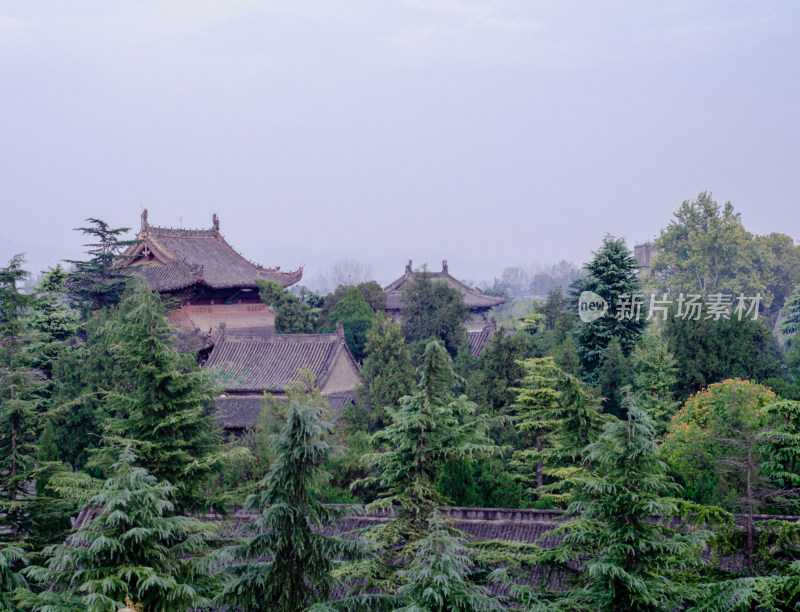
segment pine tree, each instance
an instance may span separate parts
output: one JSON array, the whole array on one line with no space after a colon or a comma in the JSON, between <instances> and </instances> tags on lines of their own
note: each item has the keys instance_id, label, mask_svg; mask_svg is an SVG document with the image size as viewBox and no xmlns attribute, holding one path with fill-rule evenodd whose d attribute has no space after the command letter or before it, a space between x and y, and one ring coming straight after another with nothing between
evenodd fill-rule
<instances>
[{"instance_id":1,"label":"pine tree","mask_svg":"<svg viewBox=\"0 0 800 612\"><path fill-rule=\"evenodd\" d=\"M639 407L643 410L653 419L658 436L663 434L669 421L681 405L674 399L674 390L677 381L675 359L665 341L659 336L644 336L632 354L631 361L634 379L634 396Z\"/></svg>"},{"instance_id":2,"label":"pine tree","mask_svg":"<svg viewBox=\"0 0 800 612\"><path fill-rule=\"evenodd\" d=\"M130 448L125 448L112 468L112 476L106 480L102 491L88 502L88 508L97 508L98 516L79 527L63 544L48 547L43 552L48 561L46 567L30 566L23 573L45 591L38 594L24 593L19 597L24 605L38 609L79 609L94 612L109 612L118 610L128 598L142 605L147 612L170 611L207 606L214 583L197 556L208 552L205 540L206 527L200 522L178 514L173 502L176 488L165 481L159 481L145 469L136 465L137 457Z\"/></svg>"},{"instance_id":3,"label":"pine tree","mask_svg":"<svg viewBox=\"0 0 800 612\"><path fill-rule=\"evenodd\" d=\"M219 551L215 558L225 562L232 579L225 587L218 600L235 609L246 611L265 609L290 612L302 610L310 605L327 599L335 582L332 573L340 561L362 557L366 551L366 543L361 540L348 540L322 533L323 527L330 526L345 516L346 510L321 504L318 489L327 476L323 466L335 451L325 440L332 430L331 424L321 419L322 409L309 402L303 406L293 400L282 432L271 439L276 458L267 475L260 484L258 492L248 497L244 508L258 512L255 520L246 529L251 536L241 543Z\"/></svg>"},{"instance_id":4,"label":"pine tree","mask_svg":"<svg viewBox=\"0 0 800 612\"><path fill-rule=\"evenodd\" d=\"M0 546L0 605L3 610L7 610L14 611L18 609L13 602L13 594L18 589L22 590L27 589L27 582L20 572L18 571L28 563L24 552L21 548L14 546Z\"/></svg>"},{"instance_id":5,"label":"pine tree","mask_svg":"<svg viewBox=\"0 0 800 612\"><path fill-rule=\"evenodd\" d=\"M196 506L209 502L198 487L210 471L220 449L221 432L212 415L214 388L208 373L201 370L190 356L180 353L172 344L172 332L164 316L165 307L157 293L149 289L142 279L133 278L119 306L115 328L110 330L116 364L128 379L123 388L108 395L105 403L110 415L105 425L107 447L99 451L98 462L108 458L116 446L131 444L137 450L141 464L158 479L176 483L178 501L181 505Z\"/></svg>"},{"instance_id":6,"label":"pine tree","mask_svg":"<svg viewBox=\"0 0 800 612\"><path fill-rule=\"evenodd\" d=\"M38 399L36 395L37 377L30 367L30 355L25 353L31 339L27 312L34 300L33 296L22 294L17 285L30 275L22 268L23 256L17 255L11 259L7 267L0 268L0 515L7 528L0 530L0 541L18 542L27 535L30 521L30 507L34 496L30 486L36 455L36 440L41 420L37 412Z\"/></svg>"},{"instance_id":7,"label":"pine tree","mask_svg":"<svg viewBox=\"0 0 800 612\"><path fill-rule=\"evenodd\" d=\"M469 575L476 570L475 564L466 551L463 537L453 533L439 514L435 513L428 521L428 534L414 545L415 555L409 567L398 572L398 578L404 583L396 590L403 604L396 612L442 612L461 611L465 612L501 610L505 609L497 598L491 595L487 589L470 582Z\"/></svg>"},{"instance_id":8,"label":"pine tree","mask_svg":"<svg viewBox=\"0 0 800 612\"><path fill-rule=\"evenodd\" d=\"M618 339L614 338L608 345L602 355L597 373L597 382L603 397L603 407L606 412L620 418L625 418L622 406L623 394L622 390L632 384L633 374L630 361L623 353Z\"/></svg>"},{"instance_id":9,"label":"pine tree","mask_svg":"<svg viewBox=\"0 0 800 612\"><path fill-rule=\"evenodd\" d=\"M586 466L580 457L585 446L596 441L607 418L600 413L599 400L589 392L581 381L559 369L551 357L525 360L526 375L514 406L516 428L533 439L527 448L514 452L511 466L518 478L528 485L528 490L535 498L562 504L571 501L579 479L579 475L585 473Z\"/></svg>"},{"instance_id":10,"label":"pine tree","mask_svg":"<svg viewBox=\"0 0 800 612\"><path fill-rule=\"evenodd\" d=\"M136 244L134 240L121 240L120 236L128 232L130 228L112 228L104 221L94 218L88 218L90 226L75 229L97 241L84 245L92 257L89 261L67 260L72 266L67 283L70 289L70 296L76 303L85 318L93 311L119 302L125 289L128 270L121 264L124 259L121 252L129 246Z\"/></svg>"},{"instance_id":11,"label":"pine tree","mask_svg":"<svg viewBox=\"0 0 800 612\"><path fill-rule=\"evenodd\" d=\"M366 355L360 372L362 383L357 393L373 409L378 426L386 425L386 406L396 406L400 398L412 392L415 384L415 375L409 352L405 344L400 326L384 316L378 316L372 330L367 332Z\"/></svg>"},{"instance_id":12,"label":"pine tree","mask_svg":"<svg viewBox=\"0 0 800 612\"><path fill-rule=\"evenodd\" d=\"M782 317L780 325L780 332L786 335L795 335L800 329L800 283L784 304L782 312Z\"/></svg>"},{"instance_id":13,"label":"pine tree","mask_svg":"<svg viewBox=\"0 0 800 612\"><path fill-rule=\"evenodd\" d=\"M376 484L381 491L377 500L366 507L368 511L392 507L396 518L389 523L372 528L370 537L383 545L382 557L366 577L361 575L361 588L368 589L376 584L391 588L396 580L395 570L409 561L413 554L407 545L425 536L428 520L436 507L444 501L437 488L437 480L442 467L448 460L492 455L497 449L486 433L489 419L475 417L475 404L463 396L456 396L452 390L455 380L451 358L442 344L434 339L427 344L419 370L419 381L416 392L403 398L399 409L389 411L393 422L373 436L375 443L384 447L386 451L365 457L365 461L376 466L378 475L355 482L353 487Z\"/></svg>"},{"instance_id":14,"label":"pine tree","mask_svg":"<svg viewBox=\"0 0 800 612\"><path fill-rule=\"evenodd\" d=\"M604 352L613 339L618 340L623 356L629 355L647 324L645 306L641 306L641 315L637 316L634 302L641 289L637 273L637 263L623 241L607 234L600 249L596 252L592 261L584 266L588 274L573 283L573 292L576 298L582 291L591 291L601 296L608 304L608 312L597 320L590 322L580 322L575 326L574 334L585 379L592 384L598 381L601 359Z\"/></svg>"},{"instance_id":15,"label":"pine tree","mask_svg":"<svg viewBox=\"0 0 800 612\"><path fill-rule=\"evenodd\" d=\"M707 548L712 533L686 526L681 530L669 524L669 518L680 515L680 508L671 497L679 488L666 477L666 465L659 459L652 421L627 394L625 398L626 421L614 420L606 424L599 439L585 448L585 457L590 466L590 476L582 479L583 499L571 503L567 512L575 517L551 534L564 536L556 547L541 551L539 562L570 573L579 562L578 587L565 592L551 594L562 608L609 610L677 610L701 593L692 583L690 573L705 563L700 554ZM653 515L661 518L658 522L652 520Z\"/></svg>"}]
</instances>

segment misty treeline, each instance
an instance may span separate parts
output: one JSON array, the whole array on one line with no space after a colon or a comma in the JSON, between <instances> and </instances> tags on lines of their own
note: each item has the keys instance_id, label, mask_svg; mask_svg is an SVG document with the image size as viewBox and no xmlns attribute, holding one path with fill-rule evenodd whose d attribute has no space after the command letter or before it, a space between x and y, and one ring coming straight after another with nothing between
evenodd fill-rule
<instances>
[{"instance_id":1,"label":"misty treeline","mask_svg":"<svg viewBox=\"0 0 800 612\"><path fill-rule=\"evenodd\" d=\"M579 274L566 264L559 282L493 333L479 354L473 357L466 325L474 316L459 293L420 268L412 275L398 322L385 316L386 297L376 282L357 275L325 294L287 291L275 283L259 283L259 295L276 313L276 333L314 333L341 324L349 347L362 364L357 400L334 415L308 369L302 369L282 400L264 396L257 425L240 437L227 437L217 421L215 373L198 366L197 355L178 351L165 316L174 306L120 264L123 230L93 219L82 231L93 239L86 260L46 272L31 291L20 291L28 275L19 256L0 271L0 605L9 610L288 610L792 610L800 604L800 475L800 249L786 234L753 235L729 205L719 205L706 193L682 204L656 242L659 253L652 276L643 276L625 240L605 235ZM710 300L721 291L763 296L759 317L727 315L682 317L676 295L691 292ZM655 292L668 306L655 317L609 316L582 322L574 298L588 289L607 299L611 313L626 313L631 294ZM447 506L544 510L538 521L507 521L505 535L481 537L477 521L455 524Z\"/></svg>"},{"instance_id":2,"label":"misty treeline","mask_svg":"<svg viewBox=\"0 0 800 612\"><path fill-rule=\"evenodd\" d=\"M500 277L495 277L492 283L480 283L479 286L489 293L511 297L519 297L526 296L543 297L558 287L566 290L578 278L584 273L580 267L569 261L563 260L554 264L531 263L524 265L522 264L504 267Z\"/></svg>"}]
</instances>

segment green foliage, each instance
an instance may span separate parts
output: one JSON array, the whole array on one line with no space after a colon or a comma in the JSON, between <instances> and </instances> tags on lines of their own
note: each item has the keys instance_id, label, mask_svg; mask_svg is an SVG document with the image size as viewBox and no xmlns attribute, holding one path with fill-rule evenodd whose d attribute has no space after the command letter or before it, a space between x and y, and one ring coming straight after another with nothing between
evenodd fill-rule
<instances>
[{"instance_id":1,"label":"green foliage","mask_svg":"<svg viewBox=\"0 0 800 612\"><path fill-rule=\"evenodd\" d=\"M197 487L209 473L220 449L221 433L212 415L214 387L207 372L200 370L192 356L180 353L172 344L171 330L165 318L165 307L157 293L151 290L140 279L132 279L130 287L124 295L115 318L115 325L107 331L111 337L114 359L121 372L125 372L126 382L120 389L109 394L105 401L109 414L105 424L106 444L99 452L98 462L109 457L120 444L133 446L139 455L141 464L157 478L176 483L178 502L192 507L205 504L210 501L200 494Z\"/></svg>"},{"instance_id":2,"label":"green foliage","mask_svg":"<svg viewBox=\"0 0 800 612\"><path fill-rule=\"evenodd\" d=\"M799 283L784 305L782 313L782 317L780 325L780 330L783 334L790 335L796 335L800 328L800 285Z\"/></svg>"},{"instance_id":3,"label":"green foliage","mask_svg":"<svg viewBox=\"0 0 800 612\"><path fill-rule=\"evenodd\" d=\"M528 349L528 339L525 334L508 334L501 325L493 335L488 345L477 359L468 379L466 388L468 396L480 405L487 408L494 414L506 413L505 409L513 403L516 396L515 387L518 387L524 375L524 367L520 361L526 357Z\"/></svg>"},{"instance_id":4,"label":"green foliage","mask_svg":"<svg viewBox=\"0 0 800 612\"><path fill-rule=\"evenodd\" d=\"M206 552L205 535L206 527L197 521L177 514L173 501L176 488L167 482L159 481L145 469L135 465L136 455L128 448L123 450L101 492L90 500L89 507L99 512L96 518L84 524L68 538L66 543L48 547L44 550L47 566L29 566L23 572L33 583L46 590L38 594L22 593L19 597L24 608L67 610L78 609L94 612L115 612L125 605L126 596L142 604L146 610L169 611L206 606L213 582L193 557Z\"/></svg>"},{"instance_id":5,"label":"green foliage","mask_svg":"<svg viewBox=\"0 0 800 612\"><path fill-rule=\"evenodd\" d=\"M52 393L49 399L50 406L45 427L50 442L49 453L40 457L45 460L66 462L76 469L84 469L93 450L100 446L104 419L108 415L105 400L109 393L121 390L127 379L127 374L116 359L116 351L112 337L120 317L113 307L97 311L83 324L85 340L69 343L65 350L60 352L53 366L53 378ZM97 476L102 475L97 470L89 470Z\"/></svg>"},{"instance_id":6,"label":"green foliage","mask_svg":"<svg viewBox=\"0 0 800 612\"><path fill-rule=\"evenodd\" d=\"M314 329L313 317L310 306L306 303L300 301L298 297L287 291L278 282L261 279L255 279L259 289L259 296L262 301L276 312L275 323L275 331L280 334L303 333L312 333Z\"/></svg>"},{"instance_id":7,"label":"green foliage","mask_svg":"<svg viewBox=\"0 0 800 612\"><path fill-rule=\"evenodd\" d=\"M317 323L319 330L330 329L331 321L331 314L339 302L344 300L353 285L339 285L333 293L328 294L325 298ZM376 281L367 281L354 286L362 294L364 299L370 307L376 314L385 311L386 305L386 296L381 286Z\"/></svg>"},{"instance_id":8,"label":"green foliage","mask_svg":"<svg viewBox=\"0 0 800 612\"><path fill-rule=\"evenodd\" d=\"M378 316L371 330L367 332L365 351L366 355L360 372L362 383L356 392L373 410L376 423L380 426L385 425L387 421L385 406L396 406L400 398L411 393L415 385L415 375L409 352L405 344L400 326L384 316Z\"/></svg>"},{"instance_id":9,"label":"green foliage","mask_svg":"<svg viewBox=\"0 0 800 612\"><path fill-rule=\"evenodd\" d=\"M461 294L455 289L440 281L435 281L430 273L425 269L415 271L404 289L403 301L405 306L402 311L402 329L407 341L411 343L427 342L432 337L442 342L450 355L454 358L466 339L466 330L462 324L470 318L469 310L463 301Z\"/></svg>"},{"instance_id":10,"label":"green foliage","mask_svg":"<svg viewBox=\"0 0 800 612\"><path fill-rule=\"evenodd\" d=\"M606 419L599 412L599 402L579 380L559 369L551 357L525 360L526 375L514 405L516 427L527 439L523 449L514 452L511 466L517 476L528 488L527 492L535 499L564 504L571 500L575 487L573 482L586 470L581 461L581 453L586 445L596 440Z\"/></svg>"},{"instance_id":11,"label":"green foliage","mask_svg":"<svg viewBox=\"0 0 800 612\"><path fill-rule=\"evenodd\" d=\"M224 562L232 578L218 598L219 602L243 611L264 610L299 611L316 602L328 599L334 582L333 571L342 560L357 559L365 554L366 546L362 539L348 540L320 533L323 527L334 523L345 515L344 509L324 505L319 498L319 488L328 476L323 466L335 451L325 440L333 427L321 418L322 408L293 401L284 426L271 442L276 457L267 475L259 485L259 491L248 498L244 508L258 512L256 518L246 529L253 536L215 553L215 560Z\"/></svg>"},{"instance_id":12,"label":"green foliage","mask_svg":"<svg viewBox=\"0 0 800 612\"><path fill-rule=\"evenodd\" d=\"M618 339L614 338L608 345L602 355L598 370L597 379L603 398L603 407L606 412L620 418L625 418L622 402L624 393L623 389L631 385L633 376L630 360L624 355Z\"/></svg>"},{"instance_id":13,"label":"green foliage","mask_svg":"<svg viewBox=\"0 0 800 612\"><path fill-rule=\"evenodd\" d=\"M27 582L23 576L18 571L27 564L27 560L22 549L15 546L4 546L0 548L0 606L5 610L13 611L17 610L12 600L13 593L18 589L22 590L27 589Z\"/></svg>"},{"instance_id":14,"label":"green foliage","mask_svg":"<svg viewBox=\"0 0 800 612\"><path fill-rule=\"evenodd\" d=\"M428 342L419 371L419 381L416 392L403 398L399 409L390 409L392 423L374 435L375 444L384 445L385 451L365 456L365 461L377 468L378 474L355 482L353 486L377 485L380 491L378 499L367 506L368 511L383 508L394 508L396 517L392 522L372 528L369 536L382 545L381 559L368 576L360 576L359 588L367 590L376 585L383 587L394 584L396 568L406 563L414 553L407 546L425 535L432 510L444 500L436 487L443 465L452 459L467 459L491 455L497 449L486 434L488 423L474 415L476 405L463 396L456 396L452 390L455 381L451 358L439 341Z\"/></svg>"},{"instance_id":15,"label":"green foliage","mask_svg":"<svg viewBox=\"0 0 800 612\"><path fill-rule=\"evenodd\" d=\"M663 435L668 423L679 407L679 403L674 398L674 391L677 380L676 374L677 370L676 362L666 342L659 336L646 335L642 337L631 356L631 364L633 372L634 397L638 406L648 414L653 421L658 435Z\"/></svg>"},{"instance_id":16,"label":"green foliage","mask_svg":"<svg viewBox=\"0 0 800 612\"><path fill-rule=\"evenodd\" d=\"M347 344L354 356L359 362L363 361L366 355L367 337L376 319L376 315L357 288L351 287L345 297L336 304L330 314L330 323L341 323L343 327Z\"/></svg>"},{"instance_id":17,"label":"green foliage","mask_svg":"<svg viewBox=\"0 0 800 612\"><path fill-rule=\"evenodd\" d=\"M730 378L739 378L760 381L779 375L781 371L780 350L775 339L763 321L746 318L740 321L736 318L715 320L692 320L675 317L668 316L663 332L663 336L676 360L678 396L683 399L711 384Z\"/></svg>"},{"instance_id":18,"label":"green foliage","mask_svg":"<svg viewBox=\"0 0 800 612\"><path fill-rule=\"evenodd\" d=\"M683 202L681 206L673 215L674 219L654 243L659 253L653 265L653 272L662 285L673 292L704 293L726 292L753 296L759 293L765 297L764 304L769 305L772 296L765 295L767 288L764 276L753 263L757 258L753 236L742 226L740 213L735 213L733 206L728 202L722 207L712 199L711 193L701 192L695 200Z\"/></svg>"},{"instance_id":19,"label":"green foliage","mask_svg":"<svg viewBox=\"0 0 800 612\"><path fill-rule=\"evenodd\" d=\"M396 612L449 612L455 610L465 612L499 610L505 609L496 597L492 596L486 588L473 584L468 577L475 569L475 564L467 554L463 537L453 534L440 515L436 513L428 520L428 534L414 545L415 555L409 567L398 572L398 578L403 582L396 592L403 602Z\"/></svg>"},{"instance_id":20,"label":"green foliage","mask_svg":"<svg viewBox=\"0 0 800 612\"><path fill-rule=\"evenodd\" d=\"M65 283L68 275L60 265L51 269L42 277L36 289L34 302L29 312L30 326L34 334L33 341L27 349L31 356L31 365L42 374L48 382L41 394L44 400L53 393L53 369L60 356L69 349L69 344L75 337L79 327L78 312L70 308L65 295Z\"/></svg>"},{"instance_id":21,"label":"green foliage","mask_svg":"<svg viewBox=\"0 0 800 612\"><path fill-rule=\"evenodd\" d=\"M66 260L73 267L68 276L69 295L85 318L94 310L118 303L125 289L128 270L123 264L124 258L121 253L128 247L134 245L137 241L123 240L119 239L131 228L112 228L104 221L94 218L88 218L89 226L75 229L96 242L85 244L91 257L88 261Z\"/></svg>"},{"instance_id":22,"label":"green foliage","mask_svg":"<svg viewBox=\"0 0 800 612\"><path fill-rule=\"evenodd\" d=\"M742 480L741 474L721 472L719 462L735 454L735 450L726 440L743 438L744 434L760 431L774 420L764 407L775 402L776 396L770 389L747 381L736 379L717 383L689 398L672 419L662 446L661 452L671 471L684 487L683 492L688 499L703 504L716 504L726 509L737 509L746 484ZM758 451L760 462L766 458L766 444Z\"/></svg>"},{"instance_id":23,"label":"green foliage","mask_svg":"<svg viewBox=\"0 0 800 612\"><path fill-rule=\"evenodd\" d=\"M709 545L711 532L685 525L680 531L666 520L680 514L680 507L670 498L679 488L666 477L666 465L659 459L652 420L636 406L630 396L625 396L626 421L614 420L606 424L598 440L586 447L584 455L590 466L589 476L581 479L583 498L570 504L567 512L575 517L552 533L564 535L559 544L540 553L540 562L570 573L576 562L581 561L581 570L575 578L577 585L570 590L551 594L563 609L632 610L677 610L700 593L692 584L695 571L706 563L701 554ZM661 517L662 521L652 522L653 515Z\"/></svg>"},{"instance_id":24,"label":"green foliage","mask_svg":"<svg viewBox=\"0 0 800 612\"><path fill-rule=\"evenodd\" d=\"M616 339L624 356L629 356L646 325L644 307L640 316L636 316L636 310L626 307L640 291L636 260L626 246L624 240L607 235L592 261L584 265L588 275L573 282L573 292L576 297L583 291L591 291L601 296L608 304L608 313L592 322L578 322L573 331L585 379L592 384L599 380L602 357L611 342Z\"/></svg>"},{"instance_id":25,"label":"green foliage","mask_svg":"<svg viewBox=\"0 0 800 612\"><path fill-rule=\"evenodd\" d=\"M31 497L27 487L35 464L36 450L36 439L40 425L36 392L37 382L35 373L31 369L26 349L30 346L30 329L26 311L33 305L34 297L20 293L18 286L30 274L22 269L23 256L17 254L5 268L0 268L0 514L7 529L0 529L0 541L17 541L25 536L29 530Z\"/></svg>"}]
</instances>

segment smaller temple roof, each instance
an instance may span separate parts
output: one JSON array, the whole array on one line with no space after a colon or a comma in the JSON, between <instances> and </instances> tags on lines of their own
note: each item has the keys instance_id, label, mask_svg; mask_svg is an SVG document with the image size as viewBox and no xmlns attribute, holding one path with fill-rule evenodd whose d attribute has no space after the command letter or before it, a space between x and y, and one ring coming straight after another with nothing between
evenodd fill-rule
<instances>
[{"instance_id":1,"label":"smaller temple roof","mask_svg":"<svg viewBox=\"0 0 800 612\"><path fill-rule=\"evenodd\" d=\"M316 386L322 389L332 374L335 366L340 359L348 360L354 371L358 372L359 366L346 344L341 326L337 326L337 332L329 334L282 334L266 333L255 330L235 330L229 333L223 325L206 364L207 368L217 370L221 385L230 393L283 393L289 384L298 380L298 370L309 367L313 375Z\"/></svg>"},{"instance_id":2,"label":"smaller temple roof","mask_svg":"<svg viewBox=\"0 0 800 612\"><path fill-rule=\"evenodd\" d=\"M478 358L488 345L495 333L499 332L505 335L510 335L516 333L516 330L503 327L497 327L495 323L490 323L480 330L468 330L467 335L471 354L473 358Z\"/></svg>"},{"instance_id":3,"label":"smaller temple roof","mask_svg":"<svg viewBox=\"0 0 800 612\"><path fill-rule=\"evenodd\" d=\"M142 214L142 224L136 239L138 243L130 247L122 254L128 258L120 260L122 265L133 266L144 276L152 288L160 292L180 290L195 284L203 284L212 288L255 288L257 279L273 280L285 287L295 284L302 278L303 268L290 272L281 272L280 267L265 268L246 259L229 244L220 233L218 216L213 214L213 225L211 229L181 229L152 226L148 222L146 209Z\"/></svg>"},{"instance_id":4,"label":"smaller temple roof","mask_svg":"<svg viewBox=\"0 0 800 612\"><path fill-rule=\"evenodd\" d=\"M264 395L231 395L216 398L216 405L217 411L216 418L221 427L228 431L241 431L254 428L258 422L258 417L261 412L261 405ZM355 396L350 393L336 393L323 396L329 405L332 418L336 419L341 410L349 403L355 402ZM287 402L282 398L275 398L278 403Z\"/></svg>"},{"instance_id":5,"label":"smaller temple roof","mask_svg":"<svg viewBox=\"0 0 800 612\"><path fill-rule=\"evenodd\" d=\"M501 296L494 296L483 293L481 290L467 286L449 274L447 261L443 260L441 272L428 272L434 282L443 282L461 293L465 303L470 310L485 310L505 302L505 298ZM414 273L411 260L406 267L404 275L384 288L387 300L386 311L399 310L404 309L403 295L406 285Z\"/></svg>"}]
</instances>

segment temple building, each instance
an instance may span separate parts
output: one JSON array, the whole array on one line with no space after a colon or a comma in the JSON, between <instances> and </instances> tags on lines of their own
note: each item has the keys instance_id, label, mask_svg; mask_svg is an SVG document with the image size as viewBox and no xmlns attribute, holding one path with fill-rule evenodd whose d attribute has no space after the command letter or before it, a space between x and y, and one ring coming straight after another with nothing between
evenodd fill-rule
<instances>
[{"instance_id":1,"label":"temple building","mask_svg":"<svg viewBox=\"0 0 800 612\"><path fill-rule=\"evenodd\" d=\"M141 216L141 227L136 237L138 243L128 248L123 254L126 258L120 260L120 265L130 266L145 278L150 286L161 293L176 299L178 308L169 315L170 322L178 328L179 346L185 350L200 350L209 343L214 330L223 322L229 330L274 327L275 313L260 301L256 279L272 280L287 288L301 280L303 272L302 267L295 271L282 272L280 267L267 268L249 261L233 248L222 236L218 217L213 215L211 229L189 229L158 227L149 224L147 209Z\"/></svg>"},{"instance_id":2,"label":"temple building","mask_svg":"<svg viewBox=\"0 0 800 612\"><path fill-rule=\"evenodd\" d=\"M359 383L359 366L346 344L342 328L340 324L333 334L283 334L265 333L258 330L229 330L223 325L214 341L214 346L205 365L215 376L225 390L223 395L217 398L218 419L226 431L237 434L256 425L264 393L268 393L278 400L285 399L287 386L299 379L299 372L303 367L310 370L316 387L330 404L332 411L336 412L348 402L353 401L355 389Z\"/></svg>"},{"instance_id":3,"label":"temple building","mask_svg":"<svg viewBox=\"0 0 800 612\"><path fill-rule=\"evenodd\" d=\"M428 272L433 282L442 282L459 291L472 316L465 324L469 331L482 332L487 326L491 325L490 312L493 307L505 303L505 297L489 295L476 288L469 287L449 274L447 261L443 260L441 272ZM413 276L412 260L406 266L404 275L384 288L387 300L386 310L393 320L399 320L401 312L404 307L404 289Z\"/></svg>"}]
</instances>

